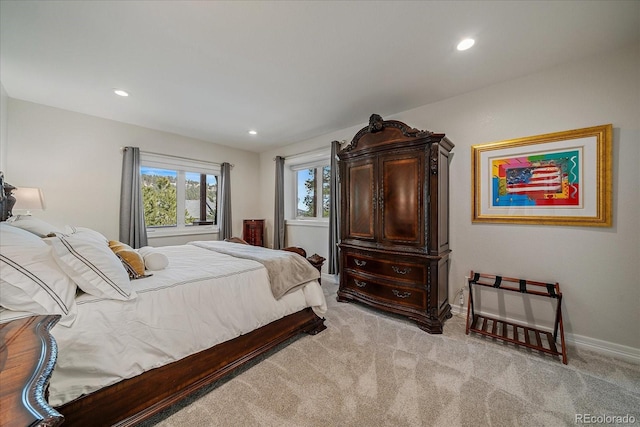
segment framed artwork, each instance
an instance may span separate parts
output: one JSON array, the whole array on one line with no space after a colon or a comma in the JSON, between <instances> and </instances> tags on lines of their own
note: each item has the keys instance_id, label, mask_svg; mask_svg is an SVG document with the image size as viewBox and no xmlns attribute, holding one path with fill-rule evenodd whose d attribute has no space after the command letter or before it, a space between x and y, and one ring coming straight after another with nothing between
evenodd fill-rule
<instances>
[{"instance_id":1,"label":"framed artwork","mask_svg":"<svg viewBox=\"0 0 640 427\"><path fill-rule=\"evenodd\" d=\"M612 222L612 124L598 126L472 146L472 222L586 226L609 227Z\"/></svg>"}]
</instances>

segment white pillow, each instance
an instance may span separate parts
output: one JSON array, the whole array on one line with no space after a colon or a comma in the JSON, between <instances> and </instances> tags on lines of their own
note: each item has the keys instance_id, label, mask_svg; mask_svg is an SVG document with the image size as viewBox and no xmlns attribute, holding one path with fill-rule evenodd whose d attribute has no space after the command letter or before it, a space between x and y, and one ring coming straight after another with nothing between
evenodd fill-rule
<instances>
[{"instance_id":1,"label":"white pillow","mask_svg":"<svg viewBox=\"0 0 640 427\"><path fill-rule=\"evenodd\" d=\"M103 235L97 231L89 228L82 227L78 227L66 225L64 234L72 234L81 233L88 238L89 236L93 238L97 241L103 241L108 244L109 240Z\"/></svg>"},{"instance_id":2,"label":"white pillow","mask_svg":"<svg viewBox=\"0 0 640 427\"><path fill-rule=\"evenodd\" d=\"M154 251L152 247L146 246L138 249L138 252L143 258L146 270L156 271L161 270L167 267L169 262L167 256L162 253Z\"/></svg>"},{"instance_id":3,"label":"white pillow","mask_svg":"<svg viewBox=\"0 0 640 427\"><path fill-rule=\"evenodd\" d=\"M42 220L29 215L18 215L10 217L7 221L11 225L26 230L40 237L45 237L50 234L53 233L61 232L62 230Z\"/></svg>"},{"instance_id":4,"label":"white pillow","mask_svg":"<svg viewBox=\"0 0 640 427\"><path fill-rule=\"evenodd\" d=\"M71 280L60 268L52 257L51 248L35 235L26 231L3 223L0 228L0 305L11 310L26 311L35 314L58 314L62 316L60 324L67 326L71 325L77 316L77 309L75 301L76 285Z\"/></svg>"},{"instance_id":5,"label":"white pillow","mask_svg":"<svg viewBox=\"0 0 640 427\"><path fill-rule=\"evenodd\" d=\"M0 231L2 239L0 241L0 246L42 246L44 242L40 237L30 232L11 225L6 222L0 222Z\"/></svg>"},{"instance_id":6,"label":"white pillow","mask_svg":"<svg viewBox=\"0 0 640 427\"><path fill-rule=\"evenodd\" d=\"M121 262L109 247L106 238L99 233L88 229L77 229L74 233L66 235L62 234L44 240L53 247L53 254L55 259L61 267L83 291L94 296L119 300L128 300L136 297L127 272Z\"/></svg>"}]
</instances>

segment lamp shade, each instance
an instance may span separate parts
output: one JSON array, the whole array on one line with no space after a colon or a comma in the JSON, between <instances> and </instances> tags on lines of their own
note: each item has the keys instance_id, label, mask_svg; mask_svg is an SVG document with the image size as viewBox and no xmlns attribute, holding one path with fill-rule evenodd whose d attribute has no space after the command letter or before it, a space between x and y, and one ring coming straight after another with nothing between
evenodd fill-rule
<instances>
[{"instance_id":1,"label":"lamp shade","mask_svg":"<svg viewBox=\"0 0 640 427\"><path fill-rule=\"evenodd\" d=\"M22 210L27 210L27 214L30 214L29 210L35 209L44 210L45 207L43 194L41 188L27 187L19 187L12 192L16 200L13 210L21 209Z\"/></svg>"}]
</instances>

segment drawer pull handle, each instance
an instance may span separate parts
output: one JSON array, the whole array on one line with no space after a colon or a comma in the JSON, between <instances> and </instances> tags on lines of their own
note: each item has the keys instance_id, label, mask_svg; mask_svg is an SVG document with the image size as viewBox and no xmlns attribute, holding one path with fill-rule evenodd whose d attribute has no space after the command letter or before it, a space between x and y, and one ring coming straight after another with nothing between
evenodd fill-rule
<instances>
[{"instance_id":1,"label":"drawer pull handle","mask_svg":"<svg viewBox=\"0 0 640 427\"><path fill-rule=\"evenodd\" d=\"M403 275L408 274L411 270L411 268L407 267L400 269L400 268L396 266L392 266L392 269L395 273Z\"/></svg>"},{"instance_id":2,"label":"drawer pull handle","mask_svg":"<svg viewBox=\"0 0 640 427\"><path fill-rule=\"evenodd\" d=\"M367 284L366 282L357 280L358 279L354 279L354 283L357 284L355 285L361 288L364 288Z\"/></svg>"},{"instance_id":3,"label":"drawer pull handle","mask_svg":"<svg viewBox=\"0 0 640 427\"><path fill-rule=\"evenodd\" d=\"M392 292L396 297L401 298L408 298L411 294L411 292L401 292L395 289L393 289Z\"/></svg>"},{"instance_id":4,"label":"drawer pull handle","mask_svg":"<svg viewBox=\"0 0 640 427\"><path fill-rule=\"evenodd\" d=\"M367 262L362 260L356 259L354 259L355 264L360 267L364 266L368 263Z\"/></svg>"}]
</instances>

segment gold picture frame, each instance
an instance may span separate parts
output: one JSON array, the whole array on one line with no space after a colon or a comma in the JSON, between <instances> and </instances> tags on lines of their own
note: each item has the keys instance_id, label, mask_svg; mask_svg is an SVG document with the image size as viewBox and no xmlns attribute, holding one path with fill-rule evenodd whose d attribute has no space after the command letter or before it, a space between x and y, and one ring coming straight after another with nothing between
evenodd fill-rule
<instances>
[{"instance_id":1,"label":"gold picture frame","mask_svg":"<svg viewBox=\"0 0 640 427\"><path fill-rule=\"evenodd\" d=\"M472 146L472 223L502 223L548 225L611 227L612 220L612 124L598 126L508 140Z\"/></svg>"}]
</instances>

